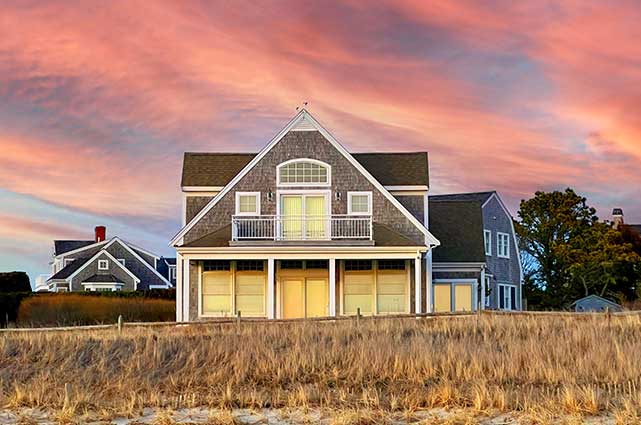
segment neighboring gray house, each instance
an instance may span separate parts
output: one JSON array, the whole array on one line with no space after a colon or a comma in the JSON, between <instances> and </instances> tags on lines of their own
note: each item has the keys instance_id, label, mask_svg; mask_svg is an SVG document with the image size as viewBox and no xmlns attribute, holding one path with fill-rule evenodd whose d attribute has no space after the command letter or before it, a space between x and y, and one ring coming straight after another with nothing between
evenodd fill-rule
<instances>
[{"instance_id":1,"label":"neighboring gray house","mask_svg":"<svg viewBox=\"0 0 641 425\"><path fill-rule=\"evenodd\" d=\"M106 239L106 229L102 226L95 227L95 240L54 240L54 249L52 262L52 274L37 291L65 292L72 291L130 291L172 287L171 282L156 269L159 257L148 251L124 241L117 237Z\"/></svg>"},{"instance_id":2,"label":"neighboring gray house","mask_svg":"<svg viewBox=\"0 0 641 425\"><path fill-rule=\"evenodd\" d=\"M454 286L478 279L482 282L478 292L474 294L474 304L483 303L482 308L509 310L522 310L522 273L517 240L511 215L495 190L486 192L439 195L429 197L430 219L430 229L443 245L434 251L433 265L435 292L435 303L440 302L441 308L445 308L448 302L455 306L457 290L464 297L468 296L465 290ZM449 289L451 294L450 298L446 298Z\"/></svg>"},{"instance_id":3,"label":"neighboring gray house","mask_svg":"<svg viewBox=\"0 0 641 425\"><path fill-rule=\"evenodd\" d=\"M614 302L599 296L595 295L589 295L574 302L570 306L577 312L604 312L608 311L613 312L619 312L623 310L622 306Z\"/></svg>"}]
</instances>

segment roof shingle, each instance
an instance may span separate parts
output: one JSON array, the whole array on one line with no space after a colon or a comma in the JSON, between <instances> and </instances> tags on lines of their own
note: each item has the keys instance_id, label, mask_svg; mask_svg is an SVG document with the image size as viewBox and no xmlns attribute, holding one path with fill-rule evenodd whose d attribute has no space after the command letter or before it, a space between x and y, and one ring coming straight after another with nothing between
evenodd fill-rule
<instances>
[{"instance_id":1,"label":"roof shingle","mask_svg":"<svg viewBox=\"0 0 641 425\"><path fill-rule=\"evenodd\" d=\"M426 152L413 152L411 153L353 153L353 157L377 180L384 185L429 185L428 162L428 156ZM225 186L257 155L254 153L200 153L186 152L184 156L181 186L185 187L212 186Z\"/></svg>"},{"instance_id":2,"label":"roof shingle","mask_svg":"<svg viewBox=\"0 0 641 425\"><path fill-rule=\"evenodd\" d=\"M430 196L429 211L429 229L432 234L441 241L441 245L434 250L433 257L434 262L486 262L483 235L483 219L480 201L466 201L432 200Z\"/></svg>"},{"instance_id":3,"label":"roof shingle","mask_svg":"<svg viewBox=\"0 0 641 425\"><path fill-rule=\"evenodd\" d=\"M93 244L96 241L90 240L54 240L54 255L58 255Z\"/></svg>"}]
</instances>

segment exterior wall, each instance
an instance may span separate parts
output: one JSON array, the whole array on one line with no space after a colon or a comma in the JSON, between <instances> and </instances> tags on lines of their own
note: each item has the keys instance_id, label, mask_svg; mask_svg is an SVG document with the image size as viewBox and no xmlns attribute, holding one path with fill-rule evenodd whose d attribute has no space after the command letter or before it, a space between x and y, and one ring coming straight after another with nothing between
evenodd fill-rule
<instances>
[{"instance_id":1,"label":"exterior wall","mask_svg":"<svg viewBox=\"0 0 641 425\"><path fill-rule=\"evenodd\" d=\"M194 321L199 319L198 314L198 290L199 280L200 262L194 261L190 261L189 268L189 321Z\"/></svg>"},{"instance_id":2,"label":"exterior wall","mask_svg":"<svg viewBox=\"0 0 641 425\"><path fill-rule=\"evenodd\" d=\"M125 267L140 279L138 287L139 290L148 290L150 285L166 285L166 283L144 264L134 256L117 241L107 248L107 251L117 259L125 259ZM153 262L151 266L153 269Z\"/></svg>"},{"instance_id":3,"label":"exterior wall","mask_svg":"<svg viewBox=\"0 0 641 425\"><path fill-rule=\"evenodd\" d=\"M186 223L189 223L193 218L213 197L209 196L186 196L186 207L185 211L186 217Z\"/></svg>"},{"instance_id":4,"label":"exterior wall","mask_svg":"<svg viewBox=\"0 0 641 425\"><path fill-rule=\"evenodd\" d=\"M84 291L84 287L81 285L84 280L94 275L98 275L102 274L107 275L112 275L119 279L124 285L122 289L124 291L133 291L135 288L135 283L133 278L118 266L112 263L115 262L104 253L95 259L75 276L71 280L72 291ZM98 260L106 260L109 262L108 266L108 270L98 270Z\"/></svg>"},{"instance_id":5,"label":"exterior wall","mask_svg":"<svg viewBox=\"0 0 641 425\"><path fill-rule=\"evenodd\" d=\"M424 235L381 193L328 141L317 131L289 131L262 159L257 165L234 186L184 237L185 243L189 243L231 223L231 217L235 212L235 191L261 191L261 214L268 215L276 214L277 196L271 202L267 198L267 194L270 190L275 194L277 193L276 180L276 169L278 165L290 159L309 158L322 161L331 165L331 187L323 187L322 189L331 189L330 201L332 214L347 214L347 191L372 191L373 220L384 224L414 240L420 245L424 245ZM342 195L340 200L335 199L334 192L338 192ZM321 189L320 187L310 187L310 189ZM191 208L196 209L196 205L192 204ZM304 186L296 189L305 190Z\"/></svg>"},{"instance_id":6,"label":"exterior wall","mask_svg":"<svg viewBox=\"0 0 641 425\"><path fill-rule=\"evenodd\" d=\"M512 228L512 217L508 215L502 207L497 199L493 196L482 210L483 216L484 230L491 230L492 236L491 256L486 256L486 262L489 272L493 275L490 279L490 283L487 289L489 293L490 303L488 308L498 309L498 284L509 284L517 286L517 300L522 299L520 280L520 268L515 237ZM497 254L498 250L497 237L497 232L506 233L510 235L510 258L499 258ZM522 308L519 302L518 309Z\"/></svg>"},{"instance_id":7,"label":"exterior wall","mask_svg":"<svg viewBox=\"0 0 641 425\"><path fill-rule=\"evenodd\" d=\"M395 198L416 218L419 222L424 223L425 219L424 212L425 211L424 204L424 195L394 195Z\"/></svg>"}]
</instances>

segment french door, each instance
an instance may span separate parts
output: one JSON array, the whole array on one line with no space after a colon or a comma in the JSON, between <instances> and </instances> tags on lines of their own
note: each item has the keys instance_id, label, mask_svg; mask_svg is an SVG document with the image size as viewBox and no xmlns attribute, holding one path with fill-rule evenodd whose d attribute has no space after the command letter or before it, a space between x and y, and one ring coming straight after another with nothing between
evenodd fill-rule
<instances>
[{"instance_id":1,"label":"french door","mask_svg":"<svg viewBox=\"0 0 641 425\"><path fill-rule=\"evenodd\" d=\"M327 239L329 235L329 223L327 209L328 203L326 195L297 194L287 195L281 195L280 207L281 209L280 220L280 238L286 240L310 240Z\"/></svg>"}]
</instances>

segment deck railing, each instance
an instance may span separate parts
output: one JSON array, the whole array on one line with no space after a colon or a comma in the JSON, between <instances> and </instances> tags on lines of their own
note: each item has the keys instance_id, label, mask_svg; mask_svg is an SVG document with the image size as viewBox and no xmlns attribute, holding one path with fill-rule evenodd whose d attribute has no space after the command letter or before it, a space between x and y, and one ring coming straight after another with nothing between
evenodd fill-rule
<instances>
[{"instance_id":1,"label":"deck railing","mask_svg":"<svg viewBox=\"0 0 641 425\"><path fill-rule=\"evenodd\" d=\"M323 240L340 240L345 239L372 240L372 217L368 215L334 215L312 216L280 216L276 215L244 216L234 215L232 219L232 241L255 240L292 241Z\"/></svg>"}]
</instances>

